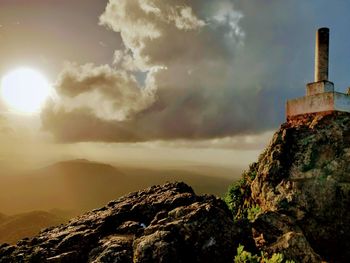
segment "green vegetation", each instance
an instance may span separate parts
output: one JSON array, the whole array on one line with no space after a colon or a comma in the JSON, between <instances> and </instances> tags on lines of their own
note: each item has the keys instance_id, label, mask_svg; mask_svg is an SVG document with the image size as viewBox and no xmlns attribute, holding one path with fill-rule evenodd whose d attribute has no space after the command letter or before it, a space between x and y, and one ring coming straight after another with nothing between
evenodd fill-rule
<instances>
[{"instance_id":1,"label":"green vegetation","mask_svg":"<svg viewBox=\"0 0 350 263\"><path fill-rule=\"evenodd\" d=\"M274 253L271 257L267 257L262 251L260 256L258 255L254 255L250 252L244 250L244 246L240 245L237 249L237 254L234 259L234 263L294 263L294 261L284 259L284 255L280 253Z\"/></svg>"},{"instance_id":2,"label":"green vegetation","mask_svg":"<svg viewBox=\"0 0 350 263\"><path fill-rule=\"evenodd\" d=\"M256 215L260 211L260 207L259 207L252 203L251 196L251 191L250 187L251 183L255 178L257 173L256 168L257 170L257 163L253 163L248 171L244 172L241 179L230 186L226 194L224 199L233 214L235 219L247 218L249 217L251 218Z\"/></svg>"},{"instance_id":3,"label":"green vegetation","mask_svg":"<svg viewBox=\"0 0 350 263\"><path fill-rule=\"evenodd\" d=\"M235 217L238 217L242 212L242 205L244 201L244 197L249 189L247 189L245 180L244 179L240 179L239 181L231 185L225 197L225 201Z\"/></svg>"},{"instance_id":4,"label":"green vegetation","mask_svg":"<svg viewBox=\"0 0 350 263\"><path fill-rule=\"evenodd\" d=\"M243 219L247 219L250 221L254 221L259 214L261 213L262 209L258 204L254 203L251 197L251 189L250 187L252 182L255 178L257 174L257 163L253 163L250 167L248 171L244 172L241 179L230 186L225 196L225 201L232 212L235 220ZM285 259L284 255L280 253L275 253L270 257L261 250L260 255L256 254L252 254L251 252L245 250L243 245L240 245L237 249L237 253L234 259L234 263L295 263L292 261ZM284 202L280 205L288 205L284 203L288 200L284 200Z\"/></svg>"},{"instance_id":5,"label":"green vegetation","mask_svg":"<svg viewBox=\"0 0 350 263\"><path fill-rule=\"evenodd\" d=\"M260 257L256 255L254 255L250 252L244 250L244 246L240 245L237 249L237 254L234 259L234 263L259 263L260 261Z\"/></svg>"},{"instance_id":6,"label":"green vegetation","mask_svg":"<svg viewBox=\"0 0 350 263\"><path fill-rule=\"evenodd\" d=\"M256 206L253 206L247 209L247 217L249 221L254 221L256 217L260 214L262 210L260 206L258 205L254 205Z\"/></svg>"}]
</instances>

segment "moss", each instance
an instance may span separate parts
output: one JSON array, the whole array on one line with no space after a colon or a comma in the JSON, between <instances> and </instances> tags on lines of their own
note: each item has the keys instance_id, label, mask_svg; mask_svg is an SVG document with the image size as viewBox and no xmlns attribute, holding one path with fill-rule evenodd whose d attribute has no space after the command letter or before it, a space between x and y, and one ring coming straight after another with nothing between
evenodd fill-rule
<instances>
[{"instance_id":1,"label":"moss","mask_svg":"<svg viewBox=\"0 0 350 263\"><path fill-rule=\"evenodd\" d=\"M317 160L318 160L319 155L318 150L314 149L312 149L311 151L310 149L309 160L306 162L305 162L301 169L303 171L301 172L306 172L314 168L315 168Z\"/></svg>"},{"instance_id":2,"label":"moss","mask_svg":"<svg viewBox=\"0 0 350 263\"><path fill-rule=\"evenodd\" d=\"M315 140L315 136L313 135L309 135L311 136L308 136L304 138L299 140L299 144L302 146L306 146L314 142Z\"/></svg>"}]
</instances>

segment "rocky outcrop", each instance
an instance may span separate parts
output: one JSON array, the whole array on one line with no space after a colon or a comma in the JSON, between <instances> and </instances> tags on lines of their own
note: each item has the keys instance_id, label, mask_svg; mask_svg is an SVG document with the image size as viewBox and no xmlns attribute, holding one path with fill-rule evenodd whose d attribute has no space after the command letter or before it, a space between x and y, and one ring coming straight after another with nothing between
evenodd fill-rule
<instances>
[{"instance_id":1,"label":"rocky outcrop","mask_svg":"<svg viewBox=\"0 0 350 263\"><path fill-rule=\"evenodd\" d=\"M292 259L296 262L321 262L321 258L312 248L301 230L293 219L285 215L274 212L267 212L258 216L253 222L252 227L253 237L258 247L265 252L271 255L275 253L282 253L285 258Z\"/></svg>"},{"instance_id":2,"label":"rocky outcrop","mask_svg":"<svg viewBox=\"0 0 350 263\"><path fill-rule=\"evenodd\" d=\"M270 144L260 157L257 163L253 164L245 174L245 178L238 187L243 194L234 200L238 201L234 206L237 217L244 217L244 211L258 207L259 212L255 221L255 240L258 247L266 251L280 252L301 262L320 262L320 258L333 262L347 262L350 257L350 134L350 113L331 112L329 113L305 115L291 119L276 132ZM236 188L231 194L231 201L235 198ZM275 229L272 234L270 229Z\"/></svg>"},{"instance_id":3,"label":"rocky outcrop","mask_svg":"<svg viewBox=\"0 0 350 263\"><path fill-rule=\"evenodd\" d=\"M347 262L350 257L350 161L350 113L332 112L328 113L305 115L288 120L275 134L270 144L260 157L243 175L242 179L231 188L226 199L235 217L235 223L232 219L232 215L223 201L213 196L197 196L190 187L182 183L168 184L133 193L111 202L106 206L74 219L65 225L45 230L34 238L22 240L15 245L0 245L0 263L17 262L95 262L134 262L138 263L159 262L175 263L188 262L232 262L238 244L244 245L245 249L258 254L255 258L269 257L276 253L281 253L285 259L290 259L296 262Z\"/></svg>"},{"instance_id":4,"label":"rocky outcrop","mask_svg":"<svg viewBox=\"0 0 350 263\"><path fill-rule=\"evenodd\" d=\"M17 262L70 262L92 262L96 263L109 262L165 262L169 263L194 262L232 262L237 244L236 239L236 234L233 227L232 215L223 201L213 196L197 196L190 187L182 183L168 184L161 186L155 186L143 191L133 193L114 201L110 202L107 206L71 220L68 224L45 230L35 237L18 242L16 246L0 245L0 262L4 263Z\"/></svg>"}]
</instances>

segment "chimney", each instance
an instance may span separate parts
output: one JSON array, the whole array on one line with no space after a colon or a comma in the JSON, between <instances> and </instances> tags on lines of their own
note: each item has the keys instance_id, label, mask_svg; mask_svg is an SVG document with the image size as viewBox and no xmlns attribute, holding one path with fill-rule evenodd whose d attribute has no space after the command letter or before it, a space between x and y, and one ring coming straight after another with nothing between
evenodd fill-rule
<instances>
[{"instance_id":1,"label":"chimney","mask_svg":"<svg viewBox=\"0 0 350 263\"><path fill-rule=\"evenodd\" d=\"M328 77L329 57L329 28L319 28L316 34L316 38L315 59L315 82L326 81L328 81Z\"/></svg>"}]
</instances>

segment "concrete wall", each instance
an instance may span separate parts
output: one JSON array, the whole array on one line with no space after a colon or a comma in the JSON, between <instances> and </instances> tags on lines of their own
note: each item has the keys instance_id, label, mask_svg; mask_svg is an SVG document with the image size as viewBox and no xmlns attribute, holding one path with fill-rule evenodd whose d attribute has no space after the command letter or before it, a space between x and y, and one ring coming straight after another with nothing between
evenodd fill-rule
<instances>
[{"instance_id":1,"label":"concrete wall","mask_svg":"<svg viewBox=\"0 0 350 263\"><path fill-rule=\"evenodd\" d=\"M286 112L287 118L293 116L309 113L328 111L334 110L334 94L333 92L329 92L327 93L323 93L311 96L307 96L287 101L286 110Z\"/></svg>"},{"instance_id":2,"label":"concrete wall","mask_svg":"<svg viewBox=\"0 0 350 263\"><path fill-rule=\"evenodd\" d=\"M308 96L314 95L327 92L334 92L334 85L332 82L326 81L318 81L320 82L315 82L307 84L306 93L307 97Z\"/></svg>"},{"instance_id":3,"label":"concrete wall","mask_svg":"<svg viewBox=\"0 0 350 263\"><path fill-rule=\"evenodd\" d=\"M335 101L334 109L338 111L341 111L350 112L350 97L349 95L337 92L335 92L334 95L334 103Z\"/></svg>"},{"instance_id":4,"label":"concrete wall","mask_svg":"<svg viewBox=\"0 0 350 263\"><path fill-rule=\"evenodd\" d=\"M322 93L310 96L307 96L287 101L286 108L286 114L287 118L294 116L303 114L320 112L329 111L337 111L350 112L350 95L345 94L337 92L325 92L327 93Z\"/></svg>"}]
</instances>

